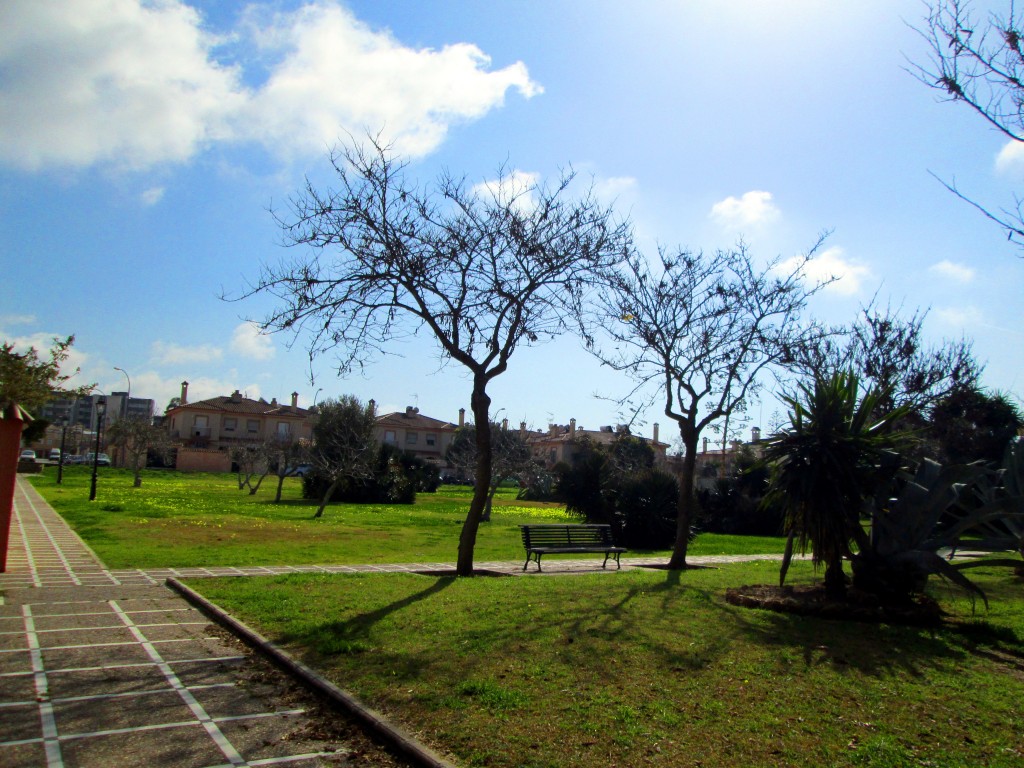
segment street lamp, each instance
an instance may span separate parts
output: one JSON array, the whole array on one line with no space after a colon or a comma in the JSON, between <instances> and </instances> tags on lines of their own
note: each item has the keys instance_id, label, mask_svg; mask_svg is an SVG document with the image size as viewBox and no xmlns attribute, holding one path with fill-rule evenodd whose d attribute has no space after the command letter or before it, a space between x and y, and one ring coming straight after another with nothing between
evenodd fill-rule
<instances>
[{"instance_id":1,"label":"street lamp","mask_svg":"<svg viewBox=\"0 0 1024 768\"><path fill-rule=\"evenodd\" d=\"M66 415L60 418L61 436L60 453L59 457L56 483L59 485L62 484L62 475L64 463L66 440L66 435L69 419Z\"/></svg>"},{"instance_id":2,"label":"street lamp","mask_svg":"<svg viewBox=\"0 0 1024 768\"><path fill-rule=\"evenodd\" d=\"M131 382L130 377L124 369L115 366L114 369L119 371L125 375L128 383L127 391L124 403L122 418L127 418L129 413L131 390ZM119 452L118 466L122 467L126 464L125 457L126 446L122 444L121 449Z\"/></svg>"},{"instance_id":3,"label":"street lamp","mask_svg":"<svg viewBox=\"0 0 1024 768\"><path fill-rule=\"evenodd\" d=\"M103 421L106 411L106 398L101 396L98 399L95 406L97 415L96 436L94 452L89 501L94 501L96 496L98 460L100 447L100 437L102 429Z\"/></svg>"}]
</instances>

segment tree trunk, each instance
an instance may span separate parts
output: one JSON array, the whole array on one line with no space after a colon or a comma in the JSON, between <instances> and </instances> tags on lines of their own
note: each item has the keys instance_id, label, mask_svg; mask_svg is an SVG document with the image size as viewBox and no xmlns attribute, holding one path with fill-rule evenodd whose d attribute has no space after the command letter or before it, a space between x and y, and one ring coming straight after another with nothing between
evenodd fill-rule
<instances>
[{"instance_id":1,"label":"tree trunk","mask_svg":"<svg viewBox=\"0 0 1024 768\"><path fill-rule=\"evenodd\" d=\"M824 581L826 596L831 599L844 601L846 598L846 581L843 569L842 558L840 557L826 563L826 567Z\"/></svg>"},{"instance_id":2,"label":"tree trunk","mask_svg":"<svg viewBox=\"0 0 1024 768\"><path fill-rule=\"evenodd\" d=\"M474 380L474 386L471 398L471 405L476 426L477 456L475 485L472 501L460 535L456 571L458 576L471 576L473 572L473 563L475 543L478 529L486 506L492 475L492 458L491 431L489 427L489 411L490 399L485 390L486 380L478 376Z\"/></svg>"},{"instance_id":3,"label":"tree trunk","mask_svg":"<svg viewBox=\"0 0 1024 768\"><path fill-rule=\"evenodd\" d=\"M285 477L284 475L278 475L278 482L274 502L275 504L279 504L281 500L283 484Z\"/></svg>"},{"instance_id":4,"label":"tree trunk","mask_svg":"<svg viewBox=\"0 0 1024 768\"><path fill-rule=\"evenodd\" d=\"M677 478L679 489L677 505L677 530L673 551L668 564L670 570L681 570L686 568L686 559L695 503L694 494L694 484L697 444L697 435L691 438L683 437L685 452L681 471Z\"/></svg>"},{"instance_id":5,"label":"tree trunk","mask_svg":"<svg viewBox=\"0 0 1024 768\"><path fill-rule=\"evenodd\" d=\"M336 479L330 485L322 498L317 511L314 516L314 518L318 518L322 517L325 508L329 502L336 488L340 482L340 479Z\"/></svg>"}]
</instances>

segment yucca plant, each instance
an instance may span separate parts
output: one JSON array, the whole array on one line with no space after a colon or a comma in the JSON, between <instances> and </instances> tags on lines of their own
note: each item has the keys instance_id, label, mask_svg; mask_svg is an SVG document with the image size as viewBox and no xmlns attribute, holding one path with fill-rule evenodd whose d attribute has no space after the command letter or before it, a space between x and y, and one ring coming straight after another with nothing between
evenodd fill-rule
<instances>
[{"instance_id":1,"label":"yucca plant","mask_svg":"<svg viewBox=\"0 0 1024 768\"><path fill-rule=\"evenodd\" d=\"M790 426L768 441L762 459L773 469L765 503L774 503L784 510L784 529L789 537L780 575L783 584L796 543L803 553L810 544L814 564L825 566L825 589L829 597L843 599L846 593L846 579L843 569L843 559L852 556L854 544L860 551L870 544L861 521L862 513L879 488L888 486L900 463L896 450L907 437L894 427L907 413L902 407L881 415L878 410L884 394L872 390L861 397L857 377L849 372L838 372L827 378L818 377L812 386L802 385L798 396L783 397L790 410Z\"/></svg>"},{"instance_id":2,"label":"yucca plant","mask_svg":"<svg viewBox=\"0 0 1024 768\"><path fill-rule=\"evenodd\" d=\"M969 538L961 545L976 551L1017 551L1024 557L1024 439L1019 438L1010 443L1005 452L1001 467L982 473L971 488L971 493L965 504L970 514L956 521L959 526L967 523L965 531Z\"/></svg>"}]
</instances>

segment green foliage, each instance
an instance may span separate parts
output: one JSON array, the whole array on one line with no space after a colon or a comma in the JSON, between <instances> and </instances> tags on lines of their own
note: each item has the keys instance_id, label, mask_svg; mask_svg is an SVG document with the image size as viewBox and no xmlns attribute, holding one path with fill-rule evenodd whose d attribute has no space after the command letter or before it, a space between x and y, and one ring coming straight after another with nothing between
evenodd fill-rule
<instances>
[{"instance_id":1,"label":"green foliage","mask_svg":"<svg viewBox=\"0 0 1024 768\"><path fill-rule=\"evenodd\" d=\"M58 393L69 395L83 395L92 390L94 385L87 385L76 388L66 388L66 384L78 370L64 374L60 368L69 359L69 351L74 342L74 335L64 339L54 338L53 345L48 353L48 359L41 360L38 352L34 347L23 353L16 352L13 344L5 341L0 346L0 409L14 403L31 412L36 410Z\"/></svg>"},{"instance_id":2,"label":"green foliage","mask_svg":"<svg viewBox=\"0 0 1024 768\"><path fill-rule=\"evenodd\" d=\"M628 435L619 435L607 448L584 438L576 442L572 464L558 464L553 471L556 478L554 497L565 504L568 513L581 517L589 523L603 523L612 525L618 543L633 549L661 549L671 546L675 536L678 487L675 477L655 468L653 450L643 441Z\"/></svg>"},{"instance_id":3,"label":"green foliage","mask_svg":"<svg viewBox=\"0 0 1024 768\"><path fill-rule=\"evenodd\" d=\"M415 455L387 444L380 444L368 474L336 482L323 474L317 466L303 477L303 497L309 499L322 499L330 487L335 486L328 501L364 504L375 503L414 504L418 490L435 491L438 485L436 468Z\"/></svg>"},{"instance_id":4,"label":"green foliage","mask_svg":"<svg viewBox=\"0 0 1024 768\"><path fill-rule=\"evenodd\" d=\"M929 413L927 423L928 438L935 446L934 458L945 463L969 463L975 461L999 463L1010 442L1024 424L1024 418L1019 407L1004 394L996 393L990 394L974 386L957 390L936 403Z\"/></svg>"},{"instance_id":5,"label":"green foliage","mask_svg":"<svg viewBox=\"0 0 1024 768\"><path fill-rule=\"evenodd\" d=\"M837 373L828 378L816 378L813 388L801 385L801 397L784 397L790 409L790 426L767 443L762 459L773 467L766 502L776 504L784 511L784 531L804 552L810 543L814 565L824 564L826 587L833 596L841 596L846 592L842 561L852 553L851 544L863 546L867 544L860 520L865 503L892 478L899 465L894 449L900 445L902 437L892 427L907 411L901 408L878 416L882 395L874 390L860 397L857 377L850 373ZM782 576L784 580L789 557L783 563Z\"/></svg>"}]
</instances>

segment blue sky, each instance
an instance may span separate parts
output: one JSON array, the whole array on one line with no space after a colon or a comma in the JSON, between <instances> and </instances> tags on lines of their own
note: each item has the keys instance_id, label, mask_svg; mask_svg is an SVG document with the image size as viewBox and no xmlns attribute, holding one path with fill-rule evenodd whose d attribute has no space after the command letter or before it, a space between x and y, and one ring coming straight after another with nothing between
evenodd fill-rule
<instances>
[{"instance_id":1,"label":"blue sky","mask_svg":"<svg viewBox=\"0 0 1024 768\"><path fill-rule=\"evenodd\" d=\"M309 363L301 339L259 336L247 321L267 311L267 300L227 303L264 264L287 257L268 209L280 205L308 178L326 184L326 150L348 132L382 131L413 160L412 173L427 181L444 168L483 183L502 164L544 180L570 164L633 221L641 247L729 248L741 235L760 258L791 257L831 230L818 263L839 280L815 301L814 315L830 322L849 321L871 296L906 310L931 307L925 329L933 340L972 338L989 386L1022 397L1024 261L998 230L940 186L930 171L993 207L1009 205L1024 176L1024 157L967 110L941 102L906 71L907 59L923 60L925 45L913 29L927 9L917 0L728 0L697 2L303 2L227 3L210 0L7 0L0 8L0 336L23 345L75 333L75 364L104 391L125 389L127 370L134 395L153 397L161 408L187 378L192 400L233 391L282 400L298 390L301 404L350 392L390 410L416 404L427 415L454 420L469 400L469 382L458 367L441 368L432 339L398 345L362 378L338 379L328 358ZM630 386L566 339L516 353L509 371L492 384L496 415L537 426L574 419L589 429L623 420L613 400ZM770 404L753 408L754 421L768 422ZM666 419L653 410L642 418L649 424Z\"/></svg>"}]
</instances>

